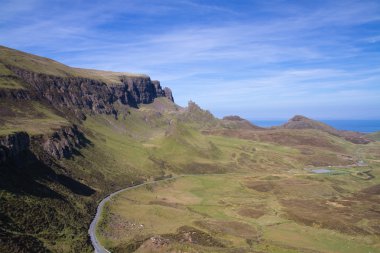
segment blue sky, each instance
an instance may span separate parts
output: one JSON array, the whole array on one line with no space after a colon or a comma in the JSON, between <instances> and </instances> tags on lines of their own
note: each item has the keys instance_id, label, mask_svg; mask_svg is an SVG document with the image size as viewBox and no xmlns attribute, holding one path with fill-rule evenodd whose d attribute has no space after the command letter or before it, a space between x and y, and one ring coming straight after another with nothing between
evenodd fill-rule
<instances>
[{"instance_id":1,"label":"blue sky","mask_svg":"<svg viewBox=\"0 0 380 253\"><path fill-rule=\"evenodd\" d=\"M119 0L97 1L0 0L2 12L0 19L0 44L55 59L71 66L148 74L173 90L176 102L184 106L191 99L218 116L237 114L250 119L285 119L299 113L317 119L380 119L380 1L302 1L257 1L241 0L211 1L179 0L173 1Z\"/></svg>"}]
</instances>

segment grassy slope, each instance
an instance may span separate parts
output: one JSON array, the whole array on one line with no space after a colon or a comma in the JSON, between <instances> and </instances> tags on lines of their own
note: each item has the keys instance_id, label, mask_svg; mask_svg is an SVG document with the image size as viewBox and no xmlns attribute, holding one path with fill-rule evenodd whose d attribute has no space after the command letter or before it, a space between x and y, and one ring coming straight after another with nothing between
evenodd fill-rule
<instances>
[{"instance_id":1,"label":"grassy slope","mask_svg":"<svg viewBox=\"0 0 380 253\"><path fill-rule=\"evenodd\" d=\"M24 69L34 72L39 73L64 77L73 76L77 76L95 79L100 80L107 83L120 83L119 76L123 75L132 77L139 76L147 77L146 75L123 72L102 71L89 69L73 68L60 63L50 59L30 54L12 49L0 45L0 63L13 66ZM0 64L0 74L3 68Z\"/></svg>"},{"instance_id":2,"label":"grassy slope","mask_svg":"<svg viewBox=\"0 0 380 253\"><path fill-rule=\"evenodd\" d=\"M17 79L14 75L5 65L0 62L0 88L13 89L24 89L24 86L21 81L17 80Z\"/></svg>"},{"instance_id":3,"label":"grassy slope","mask_svg":"<svg viewBox=\"0 0 380 253\"><path fill-rule=\"evenodd\" d=\"M48 133L52 131L61 127L69 124L68 120L60 116L56 112L40 102L34 101L1 100L0 101L0 107L2 108L0 111L0 135L6 135L13 132L21 131L25 131L31 134L31 135Z\"/></svg>"}]
</instances>

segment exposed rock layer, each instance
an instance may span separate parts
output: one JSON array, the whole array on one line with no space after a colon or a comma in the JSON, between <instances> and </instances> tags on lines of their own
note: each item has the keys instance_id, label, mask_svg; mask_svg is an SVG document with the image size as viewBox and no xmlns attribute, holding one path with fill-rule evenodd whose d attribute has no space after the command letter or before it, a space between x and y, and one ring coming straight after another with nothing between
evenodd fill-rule
<instances>
[{"instance_id":1,"label":"exposed rock layer","mask_svg":"<svg viewBox=\"0 0 380 253\"><path fill-rule=\"evenodd\" d=\"M23 89L6 89L2 88L4 89L0 89L0 99L6 99L25 100L30 100L34 98L34 93L33 95L30 91Z\"/></svg>"},{"instance_id":2,"label":"exposed rock layer","mask_svg":"<svg viewBox=\"0 0 380 253\"><path fill-rule=\"evenodd\" d=\"M74 126L63 127L55 132L47 138L43 138L42 145L44 150L50 155L57 159L66 158L70 158L79 149L87 145L89 142L84 136L82 132L74 125Z\"/></svg>"},{"instance_id":3,"label":"exposed rock layer","mask_svg":"<svg viewBox=\"0 0 380 253\"><path fill-rule=\"evenodd\" d=\"M3 136L0 137L0 164L11 162L18 162L22 158L22 154L28 151L32 142L42 146L43 149L47 154L56 159L69 158L75 154L81 148L89 144L89 142L81 131L74 125L72 126L66 126L61 128L49 135L35 136L31 137L25 132L18 132Z\"/></svg>"},{"instance_id":4,"label":"exposed rock layer","mask_svg":"<svg viewBox=\"0 0 380 253\"><path fill-rule=\"evenodd\" d=\"M21 69L12 66L8 66L20 79L31 86L39 98L46 99L56 108L62 111L69 110L74 111L77 116L77 111L104 114L112 114L117 116L117 110L114 103L136 107L141 103L145 104L150 103L157 97L166 97L173 101L172 93L169 88L163 89L158 81L151 81L149 77L140 77L120 76L121 83L110 85L100 81L81 77L60 77L36 73ZM15 94L7 92L2 92L4 97L23 97L27 98L27 94Z\"/></svg>"}]
</instances>

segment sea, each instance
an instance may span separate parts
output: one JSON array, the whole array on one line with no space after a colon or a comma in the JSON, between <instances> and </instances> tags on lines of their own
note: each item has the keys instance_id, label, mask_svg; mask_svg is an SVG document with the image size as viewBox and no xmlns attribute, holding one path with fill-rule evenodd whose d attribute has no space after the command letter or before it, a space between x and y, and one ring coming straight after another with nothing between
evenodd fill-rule
<instances>
[{"instance_id":1,"label":"sea","mask_svg":"<svg viewBox=\"0 0 380 253\"><path fill-rule=\"evenodd\" d=\"M318 120L331 126L337 129L342 130L347 130L360 132L365 133L370 133L380 131L380 120ZM287 122L287 120L250 120L252 123L258 126L265 127L279 126Z\"/></svg>"}]
</instances>

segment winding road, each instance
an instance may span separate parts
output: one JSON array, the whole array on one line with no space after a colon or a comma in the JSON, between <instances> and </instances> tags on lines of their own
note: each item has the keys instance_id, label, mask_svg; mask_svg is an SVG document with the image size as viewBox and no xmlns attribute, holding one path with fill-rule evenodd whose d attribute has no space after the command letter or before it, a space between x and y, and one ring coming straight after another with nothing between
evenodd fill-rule
<instances>
[{"instance_id":1,"label":"winding road","mask_svg":"<svg viewBox=\"0 0 380 253\"><path fill-rule=\"evenodd\" d=\"M114 196L122 192L130 190L146 185L150 184L154 184L158 182L167 181L173 179L175 179L183 176L176 176L174 177L166 178L161 180L153 181L144 183L126 188L115 192L109 195L100 202L97 208L97 211L95 216L90 225L90 227L88 231L90 236L91 242L95 250L95 253L112 253L106 249L101 245L96 236L96 228L105 204L107 202Z\"/></svg>"}]
</instances>

